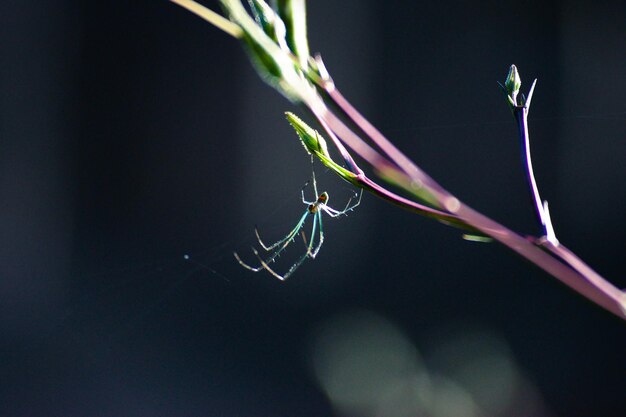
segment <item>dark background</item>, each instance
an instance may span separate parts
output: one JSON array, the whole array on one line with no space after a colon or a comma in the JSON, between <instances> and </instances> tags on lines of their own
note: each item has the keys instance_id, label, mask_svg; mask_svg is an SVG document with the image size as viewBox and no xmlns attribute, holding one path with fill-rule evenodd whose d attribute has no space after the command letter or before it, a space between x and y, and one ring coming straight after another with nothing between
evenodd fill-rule
<instances>
[{"instance_id":1,"label":"dark background","mask_svg":"<svg viewBox=\"0 0 626 417\"><path fill-rule=\"evenodd\" d=\"M622 416L626 407L625 323L595 306L497 244L473 244L461 240L458 231L402 211L368 195L349 217L325 221L326 241L316 261L307 261L287 283L242 269L231 256L234 249L250 261L256 223L270 241L288 232L303 211L298 192L310 175L309 160L281 114L294 107L259 80L237 42L168 1L102 2L10 0L0 3L2 50L0 72L0 416L281 416L380 415L393 416ZM330 1L308 2L311 50L321 52L341 91L429 174L471 206L522 233L538 234L525 186L513 121L497 84L515 62L527 89L533 77L539 78L530 119L535 168L543 198L548 199L559 239L618 286L625 287L626 193L626 63L624 53L626 6L621 1L494 1L490 2ZM380 382L398 350L411 351L413 374L397 378L400 394L385 403ZM331 193L331 206L340 207L351 194L346 185L317 166L318 182ZM297 243L278 264L285 270L302 251ZM334 345L343 353L320 372ZM361 368L337 377L345 363Z\"/></svg>"}]
</instances>

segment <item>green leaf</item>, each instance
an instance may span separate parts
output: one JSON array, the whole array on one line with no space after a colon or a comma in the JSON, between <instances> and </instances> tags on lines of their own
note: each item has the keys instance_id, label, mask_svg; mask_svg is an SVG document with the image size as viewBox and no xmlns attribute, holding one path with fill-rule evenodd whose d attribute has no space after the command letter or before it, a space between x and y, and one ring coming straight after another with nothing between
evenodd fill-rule
<instances>
[{"instance_id":1,"label":"green leaf","mask_svg":"<svg viewBox=\"0 0 626 417\"><path fill-rule=\"evenodd\" d=\"M494 241L494 239L488 236L483 235L467 234L463 234L462 237L465 240L473 242L486 243L490 243Z\"/></svg>"},{"instance_id":2,"label":"green leaf","mask_svg":"<svg viewBox=\"0 0 626 417\"><path fill-rule=\"evenodd\" d=\"M243 30L243 38L248 47L248 51L257 70L263 79L292 101L297 102L304 102L310 104L317 100L315 89L305 78L292 59L291 53L282 49L249 14L239 0L220 0L226 16Z\"/></svg>"},{"instance_id":3,"label":"green leaf","mask_svg":"<svg viewBox=\"0 0 626 417\"><path fill-rule=\"evenodd\" d=\"M309 50L306 17L306 4L305 0L277 0L276 5L279 14L285 24L287 33L287 43L292 52L298 59L301 69L306 72L310 53Z\"/></svg>"},{"instance_id":4,"label":"green leaf","mask_svg":"<svg viewBox=\"0 0 626 417\"><path fill-rule=\"evenodd\" d=\"M263 0L248 0L253 15L257 23L263 28L264 32L278 44L281 49L285 50L289 50L286 40L286 28L284 23L277 13Z\"/></svg>"}]
</instances>

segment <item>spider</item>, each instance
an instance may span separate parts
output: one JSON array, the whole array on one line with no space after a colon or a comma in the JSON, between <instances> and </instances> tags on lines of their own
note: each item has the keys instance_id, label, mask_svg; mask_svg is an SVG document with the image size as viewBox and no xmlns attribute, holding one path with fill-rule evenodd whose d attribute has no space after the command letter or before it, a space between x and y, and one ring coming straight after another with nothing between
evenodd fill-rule
<instances>
[{"instance_id":1,"label":"spider","mask_svg":"<svg viewBox=\"0 0 626 417\"><path fill-rule=\"evenodd\" d=\"M318 194L314 171L312 177L313 186L316 197L315 201L306 201L304 194L304 189L308 186L309 182L305 184L301 191L302 199L303 203L307 205L307 208L294 228L282 239L270 245L266 245L262 240L257 228L255 226L255 232L258 242L265 251L270 253L268 257L264 259L253 246L252 251L259 261L260 265L256 267L244 263L236 252L233 254L240 264L247 269L256 272L263 270L267 270L270 274L283 281L293 274L302 263L308 258L314 259L317 255L321 247L324 240L324 236L322 222L322 211L334 218L348 213L359 205L362 197L362 189L355 204L350 205L353 199L357 197L356 193L351 197L343 210L339 211L327 205L330 196L325 192ZM284 275L280 275L269 266L295 238L300 232L306 246L306 251L288 270ZM313 216L313 223L310 238L308 243L304 232L302 229L306 221L309 216ZM315 236L317 231L319 231L319 238L317 244L315 244Z\"/></svg>"}]
</instances>

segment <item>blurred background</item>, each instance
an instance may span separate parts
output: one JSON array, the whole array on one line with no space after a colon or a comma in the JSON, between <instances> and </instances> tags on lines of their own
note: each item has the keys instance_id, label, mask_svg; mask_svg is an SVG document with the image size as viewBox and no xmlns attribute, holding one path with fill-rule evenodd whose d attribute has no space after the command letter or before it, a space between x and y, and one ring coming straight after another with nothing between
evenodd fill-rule
<instances>
[{"instance_id":1,"label":"blurred background","mask_svg":"<svg viewBox=\"0 0 626 417\"><path fill-rule=\"evenodd\" d=\"M254 274L235 263L233 251L252 262L255 224L269 241L283 237L303 212L299 191L311 174L310 161L282 115L286 109L302 113L258 79L239 43L168 1L103 2L8 0L1 2L0 129L0 416L321 416L476 417L507 416L623 416L626 405L625 323L595 306L499 245L463 242L458 231L397 209L368 195L350 216L325 221L326 240L317 260L307 262L285 284L262 272ZM320 52L341 91L419 165L468 204L521 233L538 235L526 189L513 120L496 81L504 80L510 64L517 64L526 90L534 77L539 79L529 117L536 175L560 240L619 287L625 287L626 206L625 3L618 1L522 1L444 2L321 0L308 3L311 50ZM331 206L340 207L353 194L347 185L317 166L318 185L331 194ZM303 252L297 243L280 259L281 272Z\"/></svg>"}]
</instances>

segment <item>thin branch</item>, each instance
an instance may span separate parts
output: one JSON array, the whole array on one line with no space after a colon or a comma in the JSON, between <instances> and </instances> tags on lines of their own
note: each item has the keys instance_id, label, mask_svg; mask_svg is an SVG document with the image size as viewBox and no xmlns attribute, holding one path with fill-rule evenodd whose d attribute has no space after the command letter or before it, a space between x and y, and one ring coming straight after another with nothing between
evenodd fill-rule
<instances>
[{"instance_id":1,"label":"thin branch","mask_svg":"<svg viewBox=\"0 0 626 417\"><path fill-rule=\"evenodd\" d=\"M536 79L532 85L528 97L522 105L514 105L513 112L516 122L521 145L524 165L526 176L534 205L536 214L540 223L543 227L543 231L546 239L554 245L558 245L558 241L556 237L550 216L547 201L543 201L540 196L534 173L530 147L530 138L528 126L528 116L531 100L536 83Z\"/></svg>"},{"instance_id":2,"label":"thin branch","mask_svg":"<svg viewBox=\"0 0 626 417\"><path fill-rule=\"evenodd\" d=\"M391 142L354 107L345 98L336 87L333 81L320 81L319 78L316 82L328 95L333 102L342 112L349 119L369 138L405 173L414 180L418 180L422 183L433 189L438 191L438 194L449 195L441 186L423 171ZM319 55L316 60L326 72L326 69Z\"/></svg>"},{"instance_id":3,"label":"thin branch","mask_svg":"<svg viewBox=\"0 0 626 417\"><path fill-rule=\"evenodd\" d=\"M219 14L192 0L169 0L172 2L190 11L234 38L239 39L243 37L243 32L241 28Z\"/></svg>"},{"instance_id":4,"label":"thin branch","mask_svg":"<svg viewBox=\"0 0 626 417\"><path fill-rule=\"evenodd\" d=\"M532 196L537 217L541 224L545 227L545 217L543 209L543 204L538 189L535 178L534 173L530 150L530 145L527 121L527 110L525 107L521 107L514 112L515 117L518 127L526 176Z\"/></svg>"},{"instance_id":5,"label":"thin branch","mask_svg":"<svg viewBox=\"0 0 626 417\"><path fill-rule=\"evenodd\" d=\"M507 80L502 86L518 122L518 129L524 150L526 171L538 217L544 227L545 236L539 239L523 237L466 205L445 189L416 165L351 105L336 88L320 58L304 60L277 46L250 17L238 0L220 0L232 22L191 0L170 0L198 15L232 36L245 39L256 46L251 54L259 54L270 61L258 70L276 82L273 86L293 101L302 102L313 114L331 138L347 164L349 172L342 168L344 174L350 177L349 181L397 205L427 216L490 236L558 279L585 297L621 318L626 320L626 294L602 277L556 240L550 218L547 202L541 202L532 167L527 120L528 110L535 84L531 88L528 99L523 99L520 107L516 102L521 82L515 66L511 66ZM406 191L435 206L430 207L397 195L369 179L359 167L343 144L351 149L373 167L382 177L390 178ZM363 134L363 139L343 122L347 120ZM342 114L336 115L327 105L329 100ZM276 73L272 72L272 64L281 69ZM325 94L321 94L310 82L317 85ZM301 16L297 17L303 19L304 7L300 7ZM364 139L371 141L381 152L373 147ZM419 193L411 187L418 185Z\"/></svg>"},{"instance_id":6,"label":"thin branch","mask_svg":"<svg viewBox=\"0 0 626 417\"><path fill-rule=\"evenodd\" d=\"M608 282L566 247L561 244L556 245L546 239L544 240L540 239L538 243L549 250L553 254L576 270L581 272L585 278L589 281L589 284L597 288L618 303L623 315L626 315L626 292L617 288Z\"/></svg>"},{"instance_id":7,"label":"thin branch","mask_svg":"<svg viewBox=\"0 0 626 417\"><path fill-rule=\"evenodd\" d=\"M624 293L591 269L579 259L570 251L558 243L550 242L551 253L562 260L556 258L543 250L534 243L474 210L463 203L425 174L419 169L415 169L411 178L418 181L423 181L424 187L437 196L438 201L442 202L444 208L456 217L460 224L466 224L495 239L538 266L580 294L621 318L626 319ZM334 88L332 97L334 101L350 119L354 123L367 133L373 132L376 139L369 137L374 141L389 155L393 155L395 151L387 146L388 140L353 108L345 98ZM358 148L351 147L353 143L361 139L334 115L325 119L331 129L354 150L376 167L380 161L376 159L368 159L368 155L361 155Z\"/></svg>"},{"instance_id":8,"label":"thin branch","mask_svg":"<svg viewBox=\"0 0 626 417\"><path fill-rule=\"evenodd\" d=\"M548 242L551 253L562 260L557 259L541 249L532 242L518 235L487 217L460 203L460 207L456 212L459 218L500 242L553 276L583 296L616 315L622 319L626 320L626 303L624 293L591 269L565 247L561 245L555 246Z\"/></svg>"}]
</instances>

